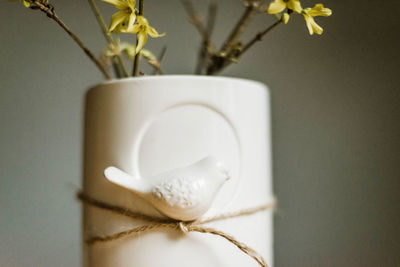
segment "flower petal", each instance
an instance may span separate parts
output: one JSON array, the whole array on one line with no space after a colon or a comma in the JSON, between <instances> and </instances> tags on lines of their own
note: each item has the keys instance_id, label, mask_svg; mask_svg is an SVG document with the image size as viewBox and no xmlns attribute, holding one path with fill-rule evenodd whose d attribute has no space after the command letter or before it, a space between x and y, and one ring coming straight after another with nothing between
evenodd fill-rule
<instances>
[{"instance_id":1,"label":"flower petal","mask_svg":"<svg viewBox=\"0 0 400 267\"><path fill-rule=\"evenodd\" d=\"M129 16L128 24L127 29L128 33L129 32L133 29L134 24L136 20L136 15L133 13L132 12Z\"/></svg>"},{"instance_id":2,"label":"flower petal","mask_svg":"<svg viewBox=\"0 0 400 267\"><path fill-rule=\"evenodd\" d=\"M23 3L25 7L29 8L30 6L30 2L29 2L25 0L23 0Z\"/></svg>"},{"instance_id":3,"label":"flower petal","mask_svg":"<svg viewBox=\"0 0 400 267\"><path fill-rule=\"evenodd\" d=\"M318 25L315 21L313 17L307 14L303 14L306 21L306 24L309 31L310 35L314 35L312 34L316 33L320 35L323 33L323 28Z\"/></svg>"},{"instance_id":4,"label":"flower petal","mask_svg":"<svg viewBox=\"0 0 400 267\"><path fill-rule=\"evenodd\" d=\"M311 34L312 36L314 32L313 31L310 20L313 18L306 14L303 14L306 24L307 27L309 31L310 36Z\"/></svg>"},{"instance_id":5,"label":"flower petal","mask_svg":"<svg viewBox=\"0 0 400 267\"><path fill-rule=\"evenodd\" d=\"M121 23L116 26L112 32L116 34L119 34L125 31L126 25L126 21L125 21Z\"/></svg>"},{"instance_id":6,"label":"flower petal","mask_svg":"<svg viewBox=\"0 0 400 267\"><path fill-rule=\"evenodd\" d=\"M133 60L136 52L136 46L129 43L122 43L121 46L121 51L125 52L129 59Z\"/></svg>"},{"instance_id":7,"label":"flower petal","mask_svg":"<svg viewBox=\"0 0 400 267\"><path fill-rule=\"evenodd\" d=\"M128 16L130 15L123 11L120 11L111 16L111 21L109 29L109 32L113 31L118 25L122 23L128 18Z\"/></svg>"},{"instance_id":8,"label":"flower petal","mask_svg":"<svg viewBox=\"0 0 400 267\"><path fill-rule=\"evenodd\" d=\"M316 33L320 35L323 33L323 28L318 25L313 18L311 22L310 22L314 33Z\"/></svg>"},{"instance_id":9,"label":"flower petal","mask_svg":"<svg viewBox=\"0 0 400 267\"><path fill-rule=\"evenodd\" d=\"M139 25L143 25L147 26L148 24L148 20L143 16L137 16L137 22Z\"/></svg>"},{"instance_id":10,"label":"flower petal","mask_svg":"<svg viewBox=\"0 0 400 267\"><path fill-rule=\"evenodd\" d=\"M156 60L156 58L154 54L150 51L146 49L142 49L140 52L140 55L144 57L145 58L150 61L151 60Z\"/></svg>"},{"instance_id":11,"label":"flower petal","mask_svg":"<svg viewBox=\"0 0 400 267\"><path fill-rule=\"evenodd\" d=\"M323 6L323 4L317 4L307 13L310 15L314 17L317 16L324 16L326 17L332 15L332 10Z\"/></svg>"},{"instance_id":12,"label":"flower petal","mask_svg":"<svg viewBox=\"0 0 400 267\"><path fill-rule=\"evenodd\" d=\"M268 9L268 13L271 14L276 14L282 12L286 7L286 3L282 0L276 0L270 4Z\"/></svg>"},{"instance_id":13,"label":"flower petal","mask_svg":"<svg viewBox=\"0 0 400 267\"><path fill-rule=\"evenodd\" d=\"M141 28L140 27L139 25L135 24L129 32L126 30L122 30L122 32L127 33L135 34L139 33Z\"/></svg>"},{"instance_id":14,"label":"flower petal","mask_svg":"<svg viewBox=\"0 0 400 267\"><path fill-rule=\"evenodd\" d=\"M301 13L302 8L299 0L289 0L289 2L287 2L287 7L297 13Z\"/></svg>"},{"instance_id":15,"label":"flower petal","mask_svg":"<svg viewBox=\"0 0 400 267\"><path fill-rule=\"evenodd\" d=\"M290 15L288 13L284 13L282 16L282 21L286 24L287 24L290 18Z\"/></svg>"},{"instance_id":16,"label":"flower petal","mask_svg":"<svg viewBox=\"0 0 400 267\"><path fill-rule=\"evenodd\" d=\"M135 0L127 0L127 4L132 11L134 13L136 2Z\"/></svg>"},{"instance_id":17,"label":"flower petal","mask_svg":"<svg viewBox=\"0 0 400 267\"><path fill-rule=\"evenodd\" d=\"M140 31L137 35L137 40L136 53L137 55L146 43L147 43L148 37L147 33L141 32Z\"/></svg>"},{"instance_id":18,"label":"flower petal","mask_svg":"<svg viewBox=\"0 0 400 267\"><path fill-rule=\"evenodd\" d=\"M154 38L165 36L165 33L159 34L153 27L149 26L148 25L148 29L147 31L150 36Z\"/></svg>"}]
</instances>

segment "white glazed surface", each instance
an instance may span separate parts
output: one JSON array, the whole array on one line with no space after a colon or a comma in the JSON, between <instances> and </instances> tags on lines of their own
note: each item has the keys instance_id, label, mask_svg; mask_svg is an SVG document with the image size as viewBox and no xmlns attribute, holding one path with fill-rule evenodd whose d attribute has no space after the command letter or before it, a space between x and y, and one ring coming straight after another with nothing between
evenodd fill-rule
<instances>
[{"instance_id":1,"label":"white glazed surface","mask_svg":"<svg viewBox=\"0 0 400 267\"><path fill-rule=\"evenodd\" d=\"M153 206L131 191L107 181L103 173L107 167L114 166L135 177L143 177L153 184L152 178L161 173L191 164L210 154L225 164L230 171L231 179L224 184L205 216L210 216L264 204L271 199L272 191L270 148L269 99L267 88L260 83L239 79L192 76L162 76L138 78L107 82L89 90L86 103L85 140L84 191L91 196L113 204L123 206L153 216L163 216ZM222 238L206 234L190 233L184 236L176 231L162 231L143 234L139 236L84 248L84 266L97 267L119 267L132 266L145 267L258 266L253 260ZM210 223L209 226L228 233L257 250L272 264L272 212L266 211L254 215ZM141 225L145 222L136 221L91 207L84 207L84 239L96 235L108 235Z\"/></svg>"}]
</instances>

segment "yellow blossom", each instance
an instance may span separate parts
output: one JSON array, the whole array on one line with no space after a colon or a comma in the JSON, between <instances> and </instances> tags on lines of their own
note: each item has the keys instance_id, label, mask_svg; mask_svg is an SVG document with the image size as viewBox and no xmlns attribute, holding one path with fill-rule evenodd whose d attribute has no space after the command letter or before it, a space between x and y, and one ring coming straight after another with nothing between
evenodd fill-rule
<instances>
[{"instance_id":1,"label":"yellow blossom","mask_svg":"<svg viewBox=\"0 0 400 267\"><path fill-rule=\"evenodd\" d=\"M113 33L118 34L122 33L122 32L126 31L128 22L128 20L126 20L122 22L115 27L112 31Z\"/></svg>"},{"instance_id":2,"label":"yellow blossom","mask_svg":"<svg viewBox=\"0 0 400 267\"><path fill-rule=\"evenodd\" d=\"M286 24L287 24L290 18L290 15L288 13L284 13L282 16L282 21Z\"/></svg>"},{"instance_id":3,"label":"yellow blossom","mask_svg":"<svg viewBox=\"0 0 400 267\"><path fill-rule=\"evenodd\" d=\"M126 42L122 42L118 39L116 39L114 43L109 45L107 49L104 54L105 56L110 57L117 56L121 56L122 53L125 53L129 59L133 60L135 55L136 46Z\"/></svg>"},{"instance_id":4,"label":"yellow blossom","mask_svg":"<svg viewBox=\"0 0 400 267\"><path fill-rule=\"evenodd\" d=\"M134 60L136 53L136 46L132 44L124 42L121 42L118 38L114 43L108 46L108 47L102 55L106 58L110 58L116 56L120 56L123 52L130 60ZM144 57L150 65L157 69L161 68L160 67L160 63L157 59L156 57L150 50L142 49L139 53L141 54L140 55Z\"/></svg>"},{"instance_id":5,"label":"yellow blossom","mask_svg":"<svg viewBox=\"0 0 400 267\"><path fill-rule=\"evenodd\" d=\"M149 35L154 38L163 36L166 34L159 34L154 28L150 26L147 20L147 19L142 16L137 16L137 22L130 31L126 31L124 32L135 34L137 34L137 44L135 54L139 53L142 49L143 47L146 43L148 39L148 35Z\"/></svg>"},{"instance_id":6,"label":"yellow blossom","mask_svg":"<svg viewBox=\"0 0 400 267\"><path fill-rule=\"evenodd\" d=\"M319 16L324 16L326 17L331 15L332 13L331 9L327 8L324 7L323 4L316 4L315 7L311 8L307 8L302 10L302 13L305 19L307 27L311 36L313 33L322 34L323 32L323 28L321 27L315 22L314 17Z\"/></svg>"},{"instance_id":7,"label":"yellow blossom","mask_svg":"<svg viewBox=\"0 0 400 267\"><path fill-rule=\"evenodd\" d=\"M30 2L26 0L22 0L23 5L28 8L30 7ZM19 0L9 0L7 1L14 2Z\"/></svg>"},{"instance_id":8,"label":"yellow blossom","mask_svg":"<svg viewBox=\"0 0 400 267\"><path fill-rule=\"evenodd\" d=\"M121 45L122 46L121 42L119 38L118 38L112 43L110 43L104 53L105 56L109 57L120 56L122 51Z\"/></svg>"},{"instance_id":9,"label":"yellow blossom","mask_svg":"<svg viewBox=\"0 0 400 267\"><path fill-rule=\"evenodd\" d=\"M268 9L268 13L271 14L276 14L280 13L286 9L286 8L298 13L300 13L302 9L301 5L299 0L276 0L270 4Z\"/></svg>"},{"instance_id":10,"label":"yellow blossom","mask_svg":"<svg viewBox=\"0 0 400 267\"><path fill-rule=\"evenodd\" d=\"M128 31L132 30L136 19L135 0L101 0L105 2L113 5L120 10L116 13L112 15L110 24L109 29L110 32L115 30L118 26L124 25L125 26L124 30ZM121 31L120 28L119 31Z\"/></svg>"}]
</instances>

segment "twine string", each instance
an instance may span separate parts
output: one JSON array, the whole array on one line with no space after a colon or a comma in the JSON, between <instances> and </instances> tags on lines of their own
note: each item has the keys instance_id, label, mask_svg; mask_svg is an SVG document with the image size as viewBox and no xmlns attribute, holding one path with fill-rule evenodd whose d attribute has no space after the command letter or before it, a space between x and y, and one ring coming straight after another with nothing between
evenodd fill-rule
<instances>
[{"instance_id":1,"label":"twine string","mask_svg":"<svg viewBox=\"0 0 400 267\"><path fill-rule=\"evenodd\" d=\"M216 221L251 215L265 210L272 209L276 206L276 202L274 198L270 203L234 212L226 213L196 221L187 222L170 219L166 219L149 216L141 213L132 211L126 208L106 203L91 197L86 194L81 192L77 196L82 202L92 206L134 219L145 221L152 224L135 227L131 229L106 236L94 236L86 240L87 245L92 245L121 239L132 235L155 231L161 229L174 229L186 234L190 232L195 232L209 234L219 236L225 239L234 245L243 252L255 260L261 267L268 267L268 266L264 258L256 251L247 245L239 241L232 236L222 231L202 225Z\"/></svg>"}]
</instances>

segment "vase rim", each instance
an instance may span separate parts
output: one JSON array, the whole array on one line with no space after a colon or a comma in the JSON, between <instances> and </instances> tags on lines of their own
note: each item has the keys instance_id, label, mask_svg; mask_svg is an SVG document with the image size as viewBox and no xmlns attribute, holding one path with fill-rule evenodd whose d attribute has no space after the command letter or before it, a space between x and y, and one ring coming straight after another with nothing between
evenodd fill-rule
<instances>
[{"instance_id":1,"label":"vase rim","mask_svg":"<svg viewBox=\"0 0 400 267\"><path fill-rule=\"evenodd\" d=\"M116 79L107 80L89 87L89 89L104 85L110 85L120 83L124 83L134 81L157 80L168 80L179 79L204 80L227 81L235 81L256 84L260 86L266 87L266 85L259 81L243 78L224 76L210 76L202 75L179 74L175 75L154 75L150 76L132 77Z\"/></svg>"}]
</instances>

